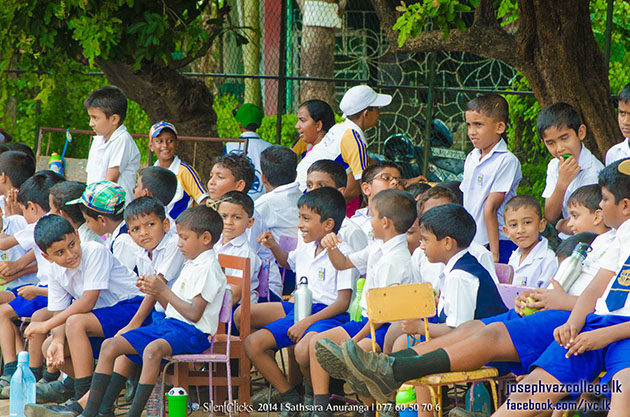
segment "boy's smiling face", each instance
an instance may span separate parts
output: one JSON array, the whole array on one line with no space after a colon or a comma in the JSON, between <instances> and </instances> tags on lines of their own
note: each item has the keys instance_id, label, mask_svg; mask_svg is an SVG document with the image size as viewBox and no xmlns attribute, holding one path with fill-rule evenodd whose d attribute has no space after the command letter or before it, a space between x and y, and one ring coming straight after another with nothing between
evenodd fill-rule
<instances>
[{"instance_id":1,"label":"boy's smiling face","mask_svg":"<svg viewBox=\"0 0 630 417\"><path fill-rule=\"evenodd\" d=\"M586 129L585 125L580 125L578 132L566 126L559 127L552 126L544 130L543 135L543 142L548 150L554 158L558 158L562 160L564 155L570 154L576 159L578 159L582 148L582 141L586 135Z\"/></svg>"},{"instance_id":2,"label":"boy's smiling face","mask_svg":"<svg viewBox=\"0 0 630 417\"><path fill-rule=\"evenodd\" d=\"M44 253L44 257L51 262L65 268L75 268L79 266L81 262L82 252L78 233L72 233L66 234L61 241L54 242Z\"/></svg>"},{"instance_id":3,"label":"boy's smiling face","mask_svg":"<svg viewBox=\"0 0 630 417\"><path fill-rule=\"evenodd\" d=\"M326 234L332 232L334 224L334 220L330 218L321 223L321 216L305 205L302 205L299 209L299 215L298 228L301 233L305 243L309 243L315 241L319 242Z\"/></svg>"},{"instance_id":4,"label":"boy's smiling face","mask_svg":"<svg viewBox=\"0 0 630 417\"><path fill-rule=\"evenodd\" d=\"M127 222L129 235L130 235L135 243L146 250L151 251L156 248L169 230L170 223L167 217L162 221L156 214L152 213L147 215L141 215L135 218L129 219Z\"/></svg>"},{"instance_id":5,"label":"boy's smiling face","mask_svg":"<svg viewBox=\"0 0 630 417\"><path fill-rule=\"evenodd\" d=\"M618 108L618 122L620 129L625 138L630 138L630 102L619 101Z\"/></svg>"},{"instance_id":6,"label":"boy's smiling face","mask_svg":"<svg viewBox=\"0 0 630 417\"><path fill-rule=\"evenodd\" d=\"M246 183L242 180L237 181L231 170L219 164L215 164L212 168L207 186L209 195L211 199L215 200L219 198L229 191L243 191L245 184Z\"/></svg>"},{"instance_id":7,"label":"boy's smiling face","mask_svg":"<svg viewBox=\"0 0 630 417\"><path fill-rule=\"evenodd\" d=\"M120 115L114 114L108 118L104 112L100 108L91 107L87 109L89 117L89 124L91 128L92 128L96 135L103 136L108 139L114 131L119 127Z\"/></svg>"},{"instance_id":8,"label":"boy's smiling face","mask_svg":"<svg viewBox=\"0 0 630 417\"><path fill-rule=\"evenodd\" d=\"M576 234L588 232L595 232L596 228L595 223L599 220L601 220L601 210L597 210L592 213L590 209L583 205L578 203L575 203L568 206L570 216L567 225L574 235Z\"/></svg>"},{"instance_id":9,"label":"boy's smiling face","mask_svg":"<svg viewBox=\"0 0 630 417\"><path fill-rule=\"evenodd\" d=\"M538 243L540 234L544 230L546 225L546 221L538 216L537 212L532 206L522 206L515 209L509 209L504 212L505 223L503 227L504 232L519 248L523 252L528 252Z\"/></svg>"},{"instance_id":10,"label":"boy's smiling face","mask_svg":"<svg viewBox=\"0 0 630 417\"><path fill-rule=\"evenodd\" d=\"M241 205L225 201L227 202L221 202L217 210L223 221L223 231L224 243L225 243L243 234L254 222L254 218L250 218Z\"/></svg>"},{"instance_id":11,"label":"boy's smiling face","mask_svg":"<svg viewBox=\"0 0 630 417\"><path fill-rule=\"evenodd\" d=\"M151 138L149 145L149 149L155 153L160 163L169 164L174 160L178 142L174 133L169 128L165 128L155 137Z\"/></svg>"},{"instance_id":12,"label":"boy's smiling face","mask_svg":"<svg viewBox=\"0 0 630 417\"><path fill-rule=\"evenodd\" d=\"M506 127L505 123L487 115L473 110L465 111L465 120L467 127L467 133L474 147L480 150L482 156L486 155L500 140L502 135L505 131Z\"/></svg>"}]
</instances>

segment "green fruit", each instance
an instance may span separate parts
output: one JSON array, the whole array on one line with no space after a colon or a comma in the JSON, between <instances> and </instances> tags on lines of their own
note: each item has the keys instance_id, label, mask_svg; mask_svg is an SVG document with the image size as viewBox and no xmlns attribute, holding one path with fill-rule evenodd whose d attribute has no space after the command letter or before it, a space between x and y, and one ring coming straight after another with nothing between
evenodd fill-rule
<instances>
[{"instance_id":1,"label":"green fruit","mask_svg":"<svg viewBox=\"0 0 630 417\"><path fill-rule=\"evenodd\" d=\"M522 311L524 316L527 316L532 314L538 310L539 309L535 308L526 307L526 304L523 300L521 303L522 306L521 311ZM530 303L534 303L535 301L533 298L528 296L527 299Z\"/></svg>"}]
</instances>

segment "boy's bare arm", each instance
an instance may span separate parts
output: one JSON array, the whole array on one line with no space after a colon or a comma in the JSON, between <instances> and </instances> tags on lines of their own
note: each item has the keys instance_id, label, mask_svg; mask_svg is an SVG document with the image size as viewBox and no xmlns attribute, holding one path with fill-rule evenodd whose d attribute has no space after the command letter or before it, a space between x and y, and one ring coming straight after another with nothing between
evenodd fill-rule
<instances>
[{"instance_id":1,"label":"boy's bare arm","mask_svg":"<svg viewBox=\"0 0 630 417\"><path fill-rule=\"evenodd\" d=\"M327 250L328 256L333 266L338 270L344 270L354 268L355 266L350 260L350 259L338 250L337 245L342 242L335 233L328 233L325 237L321 239L320 245Z\"/></svg>"},{"instance_id":2,"label":"boy's bare arm","mask_svg":"<svg viewBox=\"0 0 630 417\"><path fill-rule=\"evenodd\" d=\"M287 261L288 257L288 252L280 247L273 237L271 232L263 232L258 236L257 241L263 246L271 250L274 257L280 266L287 269L291 269L291 268Z\"/></svg>"},{"instance_id":3,"label":"boy's bare arm","mask_svg":"<svg viewBox=\"0 0 630 417\"><path fill-rule=\"evenodd\" d=\"M579 334L571 345L566 354L567 358L573 355L577 355L589 351L602 349L614 342L630 338L630 322L627 322L611 326L607 326L597 329Z\"/></svg>"},{"instance_id":4,"label":"boy's bare arm","mask_svg":"<svg viewBox=\"0 0 630 417\"><path fill-rule=\"evenodd\" d=\"M503 202L506 193L494 192L489 194L484 205L484 217L489 243L490 251L492 252L495 264L499 262L499 238L497 212Z\"/></svg>"},{"instance_id":5,"label":"boy's bare arm","mask_svg":"<svg viewBox=\"0 0 630 417\"><path fill-rule=\"evenodd\" d=\"M0 239L0 250L5 250L5 251L17 245L18 245L18 243L14 236L9 236L4 238Z\"/></svg>"},{"instance_id":6,"label":"boy's bare arm","mask_svg":"<svg viewBox=\"0 0 630 417\"><path fill-rule=\"evenodd\" d=\"M138 278L138 287L143 293L154 296L163 305L169 304L174 308L185 318L195 323L200 320L207 305L207 301L199 295L195 296L190 304L177 296L166 284L162 279L154 275Z\"/></svg>"},{"instance_id":7,"label":"boy's bare arm","mask_svg":"<svg viewBox=\"0 0 630 417\"><path fill-rule=\"evenodd\" d=\"M155 297L146 294L137 311L129 323L117 332L117 336L127 332L128 331L141 327L144 321L151 313L155 305L156 301Z\"/></svg>"},{"instance_id":8,"label":"boy's bare arm","mask_svg":"<svg viewBox=\"0 0 630 417\"><path fill-rule=\"evenodd\" d=\"M566 160L561 159L558 170L558 179L552 195L545 200L545 219L550 222L554 222L561 217L564 198L567 189L571 182L579 172L580 168L576 159L572 155Z\"/></svg>"},{"instance_id":9,"label":"boy's bare arm","mask_svg":"<svg viewBox=\"0 0 630 417\"><path fill-rule=\"evenodd\" d=\"M106 172L105 179L106 181L117 182L120 176L120 171L119 167L111 167L113 168L108 168Z\"/></svg>"},{"instance_id":10,"label":"boy's bare arm","mask_svg":"<svg viewBox=\"0 0 630 417\"><path fill-rule=\"evenodd\" d=\"M289 328L288 333L289 338L296 343L301 339L308 327L317 322L322 320L334 317L347 311L352 297L352 289L347 289L345 290L339 290L337 298L334 302L318 312L307 317Z\"/></svg>"},{"instance_id":11,"label":"boy's bare arm","mask_svg":"<svg viewBox=\"0 0 630 417\"><path fill-rule=\"evenodd\" d=\"M33 250L30 250L20 258L14 261L4 261L0 262L0 275L13 275L20 271L24 269L35 262L35 256ZM33 272L38 271L36 266ZM24 272L27 273L32 273L30 272Z\"/></svg>"}]
</instances>

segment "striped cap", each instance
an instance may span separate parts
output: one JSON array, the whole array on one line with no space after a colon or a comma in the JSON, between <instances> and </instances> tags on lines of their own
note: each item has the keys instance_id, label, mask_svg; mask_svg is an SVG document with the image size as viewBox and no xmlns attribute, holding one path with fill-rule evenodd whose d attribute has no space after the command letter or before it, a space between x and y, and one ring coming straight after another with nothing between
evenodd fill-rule
<instances>
[{"instance_id":1,"label":"striped cap","mask_svg":"<svg viewBox=\"0 0 630 417\"><path fill-rule=\"evenodd\" d=\"M118 214L123 213L126 194L125 190L119 185L113 182L107 181L100 181L88 185L80 198L66 202L66 205L81 204L95 211L106 214Z\"/></svg>"},{"instance_id":2,"label":"striped cap","mask_svg":"<svg viewBox=\"0 0 630 417\"><path fill-rule=\"evenodd\" d=\"M149 136L151 138L157 137L161 132L163 129L167 129L171 130L177 137L177 130L176 130L174 125L168 122L164 121L160 121L152 126L150 129Z\"/></svg>"}]
</instances>

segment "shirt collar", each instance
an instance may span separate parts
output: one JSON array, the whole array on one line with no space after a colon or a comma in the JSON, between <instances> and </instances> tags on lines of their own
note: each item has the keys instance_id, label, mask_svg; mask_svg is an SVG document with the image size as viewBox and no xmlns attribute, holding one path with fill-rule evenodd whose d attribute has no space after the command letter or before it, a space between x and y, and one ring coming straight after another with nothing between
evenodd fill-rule
<instances>
[{"instance_id":1,"label":"shirt collar","mask_svg":"<svg viewBox=\"0 0 630 417\"><path fill-rule=\"evenodd\" d=\"M447 263L446 266L443 271L443 274L446 275L451 272L456 262L469 252L467 248L458 252L451 257Z\"/></svg>"},{"instance_id":2,"label":"shirt collar","mask_svg":"<svg viewBox=\"0 0 630 417\"><path fill-rule=\"evenodd\" d=\"M362 141L364 137L364 133L363 131L357 124L352 121L346 118L344 122L348 128L355 130L358 132L362 139Z\"/></svg>"},{"instance_id":3,"label":"shirt collar","mask_svg":"<svg viewBox=\"0 0 630 417\"><path fill-rule=\"evenodd\" d=\"M101 136L105 145L107 145L113 142L116 142L122 135L123 134L127 132L127 129L125 125L121 124L110 136L106 141L104 136Z\"/></svg>"},{"instance_id":4,"label":"shirt collar","mask_svg":"<svg viewBox=\"0 0 630 417\"><path fill-rule=\"evenodd\" d=\"M191 263L196 266L208 264L211 259L217 257L216 253L213 249L209 249L201 253L195 258L187 261Z\"/></svg>"},{"instance_id":5,"label":"shirt collar","mask_svg":"<svg viewBox=\"0 0 630 417\"><path fill-rule=\"evenodd\" d=\"M383 254L384 255L390 252L403 245L407 247L406 234L400 234L393 237L386 242L383 243L380 247Z\"/></svg>"},{"instance_id":6,"label":"shirt collar","mask_svg":"<svg viewBox=\"0 0 630 417\"><path fill-rule=\"evenodd\" d=\"M260 136L255 132L245 131L247 132L243 132L239 137L240 138L256 139L260 139Z\"/></svg>"},{"instance_id":7,"label":"shirt collar","mask_svg":"<svg viewBox=\"0 0 630 417\"><path fill-rule=\"evenodd\" d=\"M143 248L144 253L148 256L149 252L151 252L151 258L154 259L156 254L162 250L163 249L164 249L167 244L169 239L172 235L173 234L165 233L162 239L156 247L151 251L149 251Z\"/></svg>"},{"instance_id":8,"label":"shirt collar","mask_svg":"<svg viewBox=\"0 0 630 417\"><path fill-rule=\"evenodd\" d=\"M269 193L278 193L289 190L293 188L297 189L299 186L298 182L296 181L295 181L288 184L285 184L277 187L270 191Z\"/></svg>"},{"instance_id":9,"label":"shirt collar","mask_svg":"<svg viewBox=\"0 0 630 417\"><path fill-rule=\"evenodd\" d=\"M531 264L535 260L544 258L548 247L548 243L547 239L541 236L539 241L519 266L519 267ZM515 251L520 259L521 253L520 247Z\"/></svg>"},{"instance_id":10,"label":"shirt collar","mask_svg":"<svg viewBox=\"0 0 630 417\"><path fill-rule=\"evenodd\" d=\"M476 159L474 160L481 162L488 160L494 153L504 153L508 151L506 141L502 138L490 151L487 155L484 156L482 160L480 160L481 156L481 149L475 148L472 152Z\"/></svg>"},{"instance_id":11,"label":"shirt collar","mask_svg":"<svg viewBox=\"0 0 630 417\"><path fill-rule=\"evenodd\" d=\"M591 167L593 162L593 156L591 152L582 144L582 145L578 159L578 165L580 166L581 170L581 171Z\"/></svg>"},{"instance_id":12,"label":"shirt collar","mask_svg":"<svg viewBox=\"0 0 630 417\"><path fill-rule=\"evenodd\" d=\"M168 169L172 172L176 174L177 174L181 162L180 158L176 155L174 155L174 158ZM154 163L154 166L159 166L159 160Z\"/></svg>"},{"instance_id":13,"label":"shirt collar","mask_svg":"<svg viewBox=\"0 0 630 417\"><path fill-rule=\"evenodd\" d=\"M225 243L224 242L224 237L222 234L220 240L218 243L221 247L222 248L228 245L230 245L236 247L240 247L244 245L244 244L248 242L246 233L244 233Z\"/></svg>"}]
</instances>

